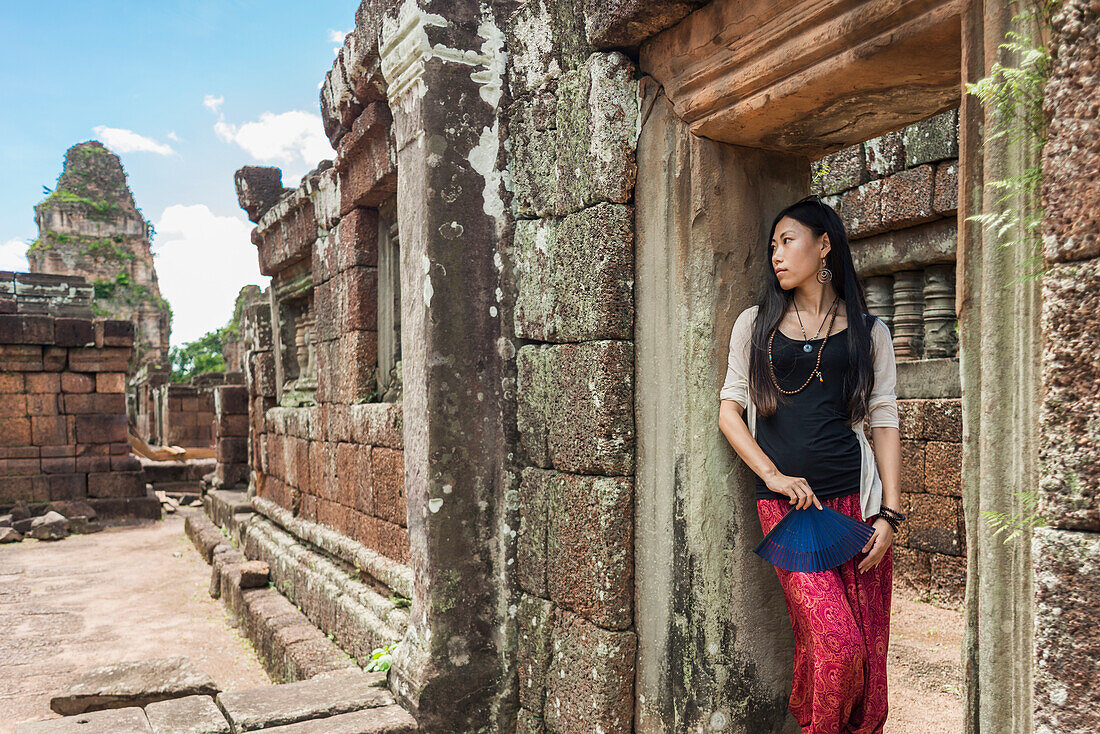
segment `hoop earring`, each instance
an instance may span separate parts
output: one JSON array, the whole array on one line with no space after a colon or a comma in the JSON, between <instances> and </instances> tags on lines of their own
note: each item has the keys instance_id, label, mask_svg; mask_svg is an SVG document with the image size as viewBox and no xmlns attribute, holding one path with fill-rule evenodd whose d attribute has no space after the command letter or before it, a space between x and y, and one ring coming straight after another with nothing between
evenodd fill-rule
<instances>
[{"instance_id":1,"label":"hoop earring","mask_svg":"<svg viewBox=\"0 0 1100 734\"><path fill-rule=\"evenodd\" d=\"M823 256L821 267L817 273L817 280L823 284L830 282L832 278L832 271L825 267L825 259Z\"/></svg>"}]
</instances>

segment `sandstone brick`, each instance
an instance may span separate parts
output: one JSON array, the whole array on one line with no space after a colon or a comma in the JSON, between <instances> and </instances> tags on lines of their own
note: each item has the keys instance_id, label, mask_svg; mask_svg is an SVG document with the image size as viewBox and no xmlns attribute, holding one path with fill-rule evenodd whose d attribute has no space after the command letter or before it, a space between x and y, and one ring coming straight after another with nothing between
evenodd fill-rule
<instances>
[{"instance_id":1,"label":"sandstone brick","mask_svg":"<svg viewBox=\"0 0 1100 734\"><path fill-rule=\"evenodd\" d=\"M372 508L375 516L402 526L406 526L407 504L405 493L404 455L402 451L379 447L373 447L371 451L371 483L373 503Z\"/></svg>"},{"instance_id":2,"label":"sandstone brick","mask_svg":"<svg viewBox=\"0 0 1100 734\"><path fill-rule=\"evenodd\" d=\"M50 345L54 343L54 318L50 316L28 315L22 315L18 317L22 322L22 337L21 342L25 344L33 344Z\"/></svg>"},{"instance_id":3,"label":"sandstone brick","mask_svg":"<svg viewBox=\"0 0 1100 734\"><path fill-rule=\"evenodd\" d=\"M30 418L22 417L14 417L10 418L0 418L0 446L19 446L31 444L31 422Z\"/></svg>"},{"instance_id":4,"label":"sandstone brick","mask_svg":"<svg viewBox=\"0 0 1100 734\"><path fill-rule=\"evenodd\" d=\"M933 182L933 165L926 164L896 173L884 179L882 187L882 214L883 226L888 229L898 229L939 218L932 206Z\"/></svg>"},{"instance_id":5,"label":"sandstone brick","mask_svg":"<svg viewBox=\"0 0 1100 734\"><path fill-rule=\"evenodd\" d=\"M29 393L48 393L55 394L60 392L60 375L53 373L37 373L26 375L25 379L26 391Z\"/></svg>"},{"instance_id":6,"label":"sandstone brick","mask_svg":"<svg viewBox=\"0 0 1100 734\"><path fill-rule=\"evenodd\" d=\"M933 554L924 551L902 546L895 542L893 546L894 566L894 579L914 590L925 591L930 589L932 576L930 559Z\"/></svg>"},{"instance_id":7,"label":"sandstone brick","mask_svg":"<svg viewBox=\"0 0 1100 734\"><path fill-rule=\"evenodd\" d=\"M901 468L901 485L913 492L926 491L924 465L925 467L924 452L924 442L904 439L901 442L902 457Z\"/></svg>"},{"instance_id":8,"label":"sandstone brick","mask_svg":"<svg viewBox=\"0 0 1100 734\"><path fill-rule=\"evenodd\" d=\"M907 509L902 510L907 516L907 520L901 524L902 530L899 534L899 542L909 547L936 553L958 556L965 554L965 536L963 526L963 517L960 498L933 494L915 494L903 492L903 504L907 504Z\"/></svg>"},{"instance_id":9,"label":"sandstone brick","mask_svg":"<svg viewBox=\"0 0 1100 734\"><path fill-rule=\"evenodd\" d=\"M60 374L61 386L61 391L67 393L85 393L94 392L96 388L96 375L68 372L64 372Z\"/></svg>"},{"instance_id":10,"label":"sandstone brick","mask_svg":"<svg viewBox=\"0 0 1100 734\"><path fill-rule=\"evenodd\" d=\"M339 176L340 212L343 216L355 208L376 207L397 191L396 154L391 148L390 128L392 124L392 117L388 105L380 101L368 103L338 145L337 170Z\"/></svg>"},{"instance_id":11,"label":"sandstone brick","mask_svg":"<svg viewBox=\"0 0 1100 734\"><path fill-rule=\"evenodd\" d=\"M32 434L31 440L36 446L50 446L64 444L68 441L67 420L64 416L35 416L31 418Z\"/></svg>"},{"instance_id":12,"label":"sandstone brick","mask_svg":"<svg viewBox=\"0 0 1100 734\"><path fill-rule=\"evenodd\" d=\"M123 393L93 393L81 394L75 393L62 395L64 413L72 415L94 414L103 415L121 415L125 413L125 399Z\"/></svg>"},{"instance_id":13,"label":"sandstone brick","mask_svg":"<svg viewBox=\"0 0 1100 734\"><path fill-rule=\"evenodd\" d=\"M7 458L5 459L0 459L0 478L23 476L33 476L41 473L41 466L40 459L34 458L21 458L19 459Z\"/></svg>"},{"instance_id":14,"label":"sandstone brick","mask_svg":"<svg viewBox=\"0 0 1100 734\"><path fill-rule=\"evenodd\" d=\"M134 343L135 334L134 323L129 320L104 319L94 321L95 343L97 347L131 347Z\"/></svg>"},{"instance_id":15,"label":"sandstone brick","mask_svg":"<svg viewBox=\"0 0 1100 734\"><path fill-rule=\"evenodd\" d=\"M939 162L935 164L933 191L933 211L944 216L954 215L957 211L958 189L958 162L953 160Z\"/></svg>"},{"instance_id":16,"label":"sandstone brick","mask_svg":"<svg viewBox=\"0 0 1100 734\"><path fill-rule=\"evenodd\" d=\"M964 600L966 581L966 558L933 553L928 555L930 562L931 590L944 601L954 604L959 604Z\"/></svg>"},{"instance_id":17,"label":"sandstone brick","mask_svg":"<svg viewBox=\"0 0 1100 734\"><path fill-rule=\"evenodd\" d=\"M53 457L49 458L43 457L41 460L41 469L44 474L70 474L75 472L75 457L69 456L67 457Z\"/></svg>"},{"instance_id":18,"label":"sandstone brick","mask_svg":"<svg viewBox=\"0 0 1100 734\"><path fill-rule=\"evenodd\" d=\"M54 474L46 477L48 494L51 501L77 500L87 496L87 474L81 473L71 473L69 474Z\"/></svg>"},{"instance_id":19,"label":"sandstone brick","mask_svg":"<svg viewBox=\"0 0 1100 734\"><path fill-rule=\"evenodd\" d=\"M31 416L51 416L59 414L59 400L61 396L56 392L28 393L26 397L27 414Z\"/></svg>"},{"instance_id":20,"label":"sandstone brick","mask_svg":"<svg viewBox=\"0 0 1100 734\"><path fill-rule=\"evenodd\" d=\"M849 236L853 240L881 232L886 229L883 223L883 181L878 179L849 190L840 195L836 202L832 204L844 222Z\"/></svg>"},{"instance_id":21,"label":"sandstone brick","mask_svg":"<svg viewBox=\"0 0 1100 734\"><path fill-rule=\"evenodd\" d=\"M118 471L107 471L105 472L89 472L88 477L88 496L95 498L112 498L141 497L145 495L145 484L143 472L139 471L124 472Z\"/></svg>"},{"instance_id":22,"label":"sandstone brick","mask_svg":"<svg viewBox=\"0 0 1100 734\"><path fill-rule=\"evenodd\" d=\"M75 372L126 372L131 349L124 347L97 347L95 348L73 348L68 351L68 370Z\"/></svg>"},{"instance_id":23,"label":"sandstone brick","mask_svg":"<svg viewBox=\"0 0 1100 734\"><path fill-rule=\"evenodd\" d=\"M617 732L629 730L634 714L634 664L637 644L634 631L607 631L565 610L557 610L553 636L551 661L547 676L545 718L548 729L565 734L585 734L595 731Z\"/></svg>"},{"instance_id":24,"label":"sandstone brick","mask_svg":"<svg viewBox=\"0 0 1100 734\"><path fill-rule=\"evenodd\" d=\"M220 463L238 463L243 464L247 463L247 455L248 447L247 438L241 437L227 437L218 439L216 451L217 455L217 461Z\"/></svg>"},{"instance_id":25,"label":"sandstone brick","mask_svg":"<svg viewBox=\"0 0 1100 734\"><path fill-rule=\"evenodd\" d=\"M879 179L905 169L905 158L904 135L903 130L897 130L882 135L867 141L863 143L869 176Z\"/></svg>"},{"instance_id":26,"label":"sandstone brick","mask_svg":"<svg viewBox=\"0 0 1100 734\"><path fill-rule=\"evenodd\" d=\"M517 535L516 570L518 583L524 591L539 596L547 597L547 505L551 490L549 486L555 476L555 472L527 466L523 470L519 490L520 525Z\"/></svg>"},{"instance_id":27,"label":"sandstone brick","mask_svg":"<svg viewBox=\"0 0 1100 734\"><path fill-rule=\"evenodd\" d=\"M76 438L79 443L108 442L123 442L127 440L127 421L125 415L121 414L113 415L79 415L75 417Z\"/></svg>"},{"instance_id":28,"label":"sandstone brick","mask_svg":"<svg viewBox=\"0 0 1100 734\"><path fill-rule=\"evenodd\" d=\"M92 321L88 319L70 318L56 318L54 328L54 344L63 347L84 347L94 344L95 340L93 325Z\"/></svg>"},{"instance_id":29,"label":"sandstone brick","mask_svg":"<svg viewBox=\"0 0 1100 734\"><path fill-rule=\"evenodd\" d=\"M374 371L377 364L377 333L373 331L351 331L342 335L338 342L339 368L337 372L337 401L346 404L354 403L369 394L372 388Z\"/></svg>"},{"instance_id":30,"label":"sandstone brick","mask_svg":"<svg viewBox=\"0 0 1100 734\"><path fill-rule=\"evenodd\" d=\"M23 417L27 415L27 405L26 396L22 394L15 394L5 393L0 400L0 418L19 417Z\"/></svg>"},{"instance_id":31,"label":"sandstone brick","mask_svg":"<svg viewBox=\"0 0 1100 734\"><path fill-rule=\"evenodd\" d=\"M43 371L60 372L66 368L68 356L68 349L63 347L51 346L47 346L43 348Z\"/></svg>"},{"instance_id":32,"label":"sandstone brick","mask_svg":"<svg viewBox=\"0 0 1100 734\"><path fill-rule=\"evenodd\" d=\"M870 175L867 169L864 146L856 144L827 155L815 162L812 167L815 180L812 192L821 195L836 194L870 181Z\"/></svg>"},{"instance_id":33,"label":"sandstone brick","mask_svg":"<svg viewBox=\"0 0 1100 734\"><path fill-rule=\"evenodd\" d=\"M25 391L24 375L21 373L8 372L0 371L0 394L8 395L21 393ZM6 365L0 362L0 366L6 369Z\"/></svg>"},{"instance_id":34,"label":"sandstone brick","mask_svg":"<svg viewBox=\"0 0 1100 734\"><path fill-rule=\"evenodd\" d=\"M354 266L337 275L333 280L336 285L335 295L340 310L337 314L340 332L377 329L377 267Z\"/></svg>"},{"instance_id":35,"label":"sandstone brick","mask_svg":"<svg viewBox=\"0 0 1100 734\"><path fill-rule=\"evenodd\" d=\"M962 446L958 443L929 441L926 446L925 462L926 484L928 491L933 493L961 497Z\"/></svg>"},{"instance_id":36,"label":"sandstone brick","mask_svg":"<svg viewBox=\"0 0 1100 734\"><path fill-rule=\"evenodd\" d=\"M522 444L534 465L582 474L631 475L634 469L633 372L633 342L606 340L583 343L547 346L525 345L517 352L518 422Z\"/></svg>"},{"instance_id":37,"label":"sandstone brick","mask_svg":"<svg viewBox=\"0 0 1100 734\"><path fill-rule=\"evenodd\" d=\"M546 546L547 589L552 600L561 607L576 613L605 629L627 629L633 622L633 481L627 477L591 477L557 473L548 482Z\"/></svg>"},{"instance_id":38,"label":"sandstone brick","mask_svg":"<svg viewBox=\"0 0 1100 734\"><path fill-rule=\"evenodd\" d=\"M930 162L958 157L958 109L950 109L905 127L903 131L907 167L911 167Z\"/></svg>"},{"instance_id":39,"label":"sandstone brick","mask_svg":"<svg viewBox=\"0 0 1100 734\"><path fill-rule=\"evenodd\" d=\"M43 369L43 350L41 346L37 345L11 344L0 344L0 364L5 370L15 372L24 372L39 371Z\"/></svg>"},{"instance_id":40,"label":"sandstone brick","mask_svg":"<svg viewBox=\"0 0 1100 734\"><path fill-rule=\"evenodd\" d=\"M336 271L343 271L356 266L377 266L378 223L378 210L374 208L360 208L356 207L345 213L341 219L337 228L336 247Z\"/></svg>"},{"instance_id":41,"label":"sandstone brick","mask_svg":"<svg viewBox=\"0 0 1100 734\"><path fill-rule=\"evenodd\" d=\"M515 235L518 290L514 318L516 335L530 339L569 342L611 338L632 339L634 318L633 295L633 208L625 205L601 203L558 220L527 220L517 222Z\"/></svg>"},{"instance_id":42,"label":"sandstone brick","mask_svg":"<svg viewBox=\"0 0 1100 734\"><path fill-rule=\"evenodd\" d=\"M546 677L552 653L551 645L555 618L552 602L527 594L522 594L516 611L517 636L516 656L519 679L519 698L521 706L540 713L544 710Z\"/></svg>"},{"instance_id":43,"label":"sandstone brick","mask_svg":"<svg viewBox=\"0 0 1100 734\"><path fill-rule=\"evenodd\" d=\"M95 388L97 393L124 393L126 389L126 373L115 372L113 373L100 373L95 375Z\"/></svg>"},{"instance_id":44,"label":"sandstone brick","mask_svg":"<svg viewBox=\"0 0 1100 734\"><path fill-rule=\"evenodd\" d=\"M46 502L50 500L47 479L43 474L38 476L28 476L6 477L0 484L0 503L5 504Z\"/></svg>"}]
</instances>

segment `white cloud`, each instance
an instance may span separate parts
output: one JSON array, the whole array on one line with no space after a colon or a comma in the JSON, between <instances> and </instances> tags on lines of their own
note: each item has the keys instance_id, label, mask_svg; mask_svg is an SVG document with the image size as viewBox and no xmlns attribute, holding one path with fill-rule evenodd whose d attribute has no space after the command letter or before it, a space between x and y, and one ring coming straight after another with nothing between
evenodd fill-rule
<instances>
[{"instance_id":1,"label":"white cloud","mask_svg":"<svg viewBox=\"0 0 1100 734\"><path fill-rule=\"evenodd\" d=\"M339 54L340 48L342 47L345 37L349 31L342 31L329 29L328 34L328 41L337 45L333 49L334 56Z\"/></svg>"},{"instance_id":2,"label":"white cloud","mask_svg":"<svg viewBox=\"0 0 1100 734\"><path fill-rule=\"evenodd\" d=\"M26 251L28 246L26 242L17 238L12 238L0 244L0 271L8 271L25 272L29 270L29 264L26 257Z\"/></svg>"},{"instance_id":3,"label":"white cloud","mask_svg":"<svg viewBox=\"0 0 1100 734\"><path fill-rule=\"evenodd\" d=\"M224 102L224 96L215 96L210 94L204 95L203 104L204 106L213 112L218 112L220 107Z\"/></svg>"},{"instance_id":4,"label":"white cloud","mask_svg":"<svg viewBox=\"0 0 1100 734\"><path fill-rule=\"evenodd\" d=\"M92 128L96 135L108 148L117 153L144 152L151 152L160 155L171 155L175 152L171 147L127 129L109 127L101 125Z\"/></svg>"},{"instance_id":5,"label":"white cloud","mask_svg":"<svg viewBox=\"0 0 1100 734\"><path fill-rule=\"evenodd\" d=\"M161 292L173 308L172 345L197 339L207 332L225 325L231 317L234 301L241 287L250 283L266 287L268 280L259 273L256 247L250 243L251 224L241 216L217 216L203 204L186 205L178 204L167 207L154 224L156 233L153 249Z\"/></svg>"},{"instance_id":6,"label":"white cloud","mask_svg":"<svg viewBox=\"0 0 1100 734\"><path fill-rule=\"evenodd\" d=\"M167 138L171 140L176 142L180 142L181 138L176 134L174 130L173 131L169 131L166 135Z\"/></svg>"},{"instance_id":7,"label":"white cloud","mask_svg":"<svg viewBox=\"0 0 1100 734\"><path fill-rule=\"evenodd\" d=\"M323 159L334 157L334 152L324 132L321 117L316 114L298 110L279 113L265 112L260 115L259 120L236 125L220 120L214 124L215 132L222 140L236 144L260 162L284 164L284 184L293 186L294 182Z\"/></svg>"}]
</instances>

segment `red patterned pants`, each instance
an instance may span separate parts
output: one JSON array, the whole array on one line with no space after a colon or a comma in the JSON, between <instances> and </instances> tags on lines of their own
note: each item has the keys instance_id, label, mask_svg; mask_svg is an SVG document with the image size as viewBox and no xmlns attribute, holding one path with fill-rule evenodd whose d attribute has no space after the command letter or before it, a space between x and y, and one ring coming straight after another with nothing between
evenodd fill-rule
<instances>
[{"instance_id":1,"label":"red patterned pants","mask_svg":"<svg viewBox=\"0 0 1100 734\"><path fill-rule=\"evenodd\" d=\"M856 567L867 554L861 552L840 566L821 572L791 572L775 567L783 591L795 639L794 670L789 707L805 734L882 734L888 711L886 670L892 586L893 554L892 544L877 565L861 574ZM792 507L786 499L761 499L756 501L762 529L765 535ZM823 504L862 522L859 493L821 500Z\"/></svg>"}]
</instances>

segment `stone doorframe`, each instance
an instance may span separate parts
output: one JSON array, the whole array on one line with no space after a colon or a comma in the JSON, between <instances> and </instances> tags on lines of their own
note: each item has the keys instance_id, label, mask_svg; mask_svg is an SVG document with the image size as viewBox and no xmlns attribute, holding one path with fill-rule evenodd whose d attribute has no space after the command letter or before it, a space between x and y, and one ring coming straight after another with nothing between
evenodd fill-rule
<instances>
[{"instance_id":1,"label":"stone doorframe","mask_svg":"<svg viewBox=\"0 0 1100 734\"><path fill-rule=\"evenodd\" d=\"M699 504L688 478L726 480L735 496L748 495L747 480L691 431L663 431L648 417L660 404L713 415L715 401L684 405L683 396L721 382L727 337L735 315L753 302L766 262L746 249L761 244L780 192L792 199L808 192L808 161L960 105L957 314L963 401L963 485L968 555L964 657L968 732L1031 732L1033 603L1030 540L1007 546L994 537L980 511L1021 511L1013 492L1036 488L1040 287L1035 279L997 288L1015 277L1016 252L999 246L965 218L992 208L996 194L983 191L983 180L1014 176L1030 164L1013 148L983 144L982 131L993 125L975 97L961 93L1006 55L999 49L1012 15L1000 0L882 3L816 3L716 0L639 44L639 67L664 88L646 97L639 141L637 344L665 333L683 343L674 370L644 364L643 345L638 355L637 596L642 601L708 581L714 589L693 596L699 629L671 635L684 622L684 609L650 601L638 614L637 731L672 731L687 726L713 726L718 711L733 717L721 731L762 731L737 714L773 710L776 671L790 652L784 644L762 653L751 640L761 606L785 614L773 595L735 594L732 612L718 573L746 567L741 559L757 538L738 538L735 529L755 527L742 503L712 527L689 527L682 510ZM647 571L645 563L673 543L690 559L661 572ZM673 703L686 687L700 703L689 722ZM708 140L687 141L659 110L668 104L689 131ZM729 648L714 646L714 620L726 621ZM691 669L669 671L663 660L696 656ZM654 520L652 510L664 502L680 516ZM708 564L706 547L721 548L727 556ZM706 337L715 346L709 351L689 342ZM798 161L807 161L805 178L791 172ZM705 205L723 196L729 210ZM770 731L781 731L784 723L774 719ZM728 681L740 675L740 693ZM736 246L713 236L738 238ZM661 188L666 177L679 189ZM712 572L698 579L700 565Z\"/></svg>"}]
</instances>

